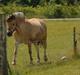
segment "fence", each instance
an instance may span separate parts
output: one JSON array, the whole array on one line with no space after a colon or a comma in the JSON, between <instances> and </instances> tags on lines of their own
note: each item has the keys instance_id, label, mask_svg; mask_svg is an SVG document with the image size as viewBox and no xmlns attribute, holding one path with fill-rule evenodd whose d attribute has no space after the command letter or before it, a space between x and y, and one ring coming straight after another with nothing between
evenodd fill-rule
<instances>
[{"instance_id":1,"label":"fence","mask_svg":"<svg viewBox=\"0 0 80 75\"><path fill-rule=\"evenodd\" d=\"M7 58L6 45L6 24L5 19L6 15L2 14L0 14L0 75L8 75L7 62Z\"/></svg>"},{"instance_id":2,"label":"fence","mask_svg":"<svg viewBox=\"0 0 80 75\"><path fill-rule=\"evenodd\" d=\"M79 41L78 37L80 36L78 32L77 31L76 27L74 27L73 30L73 51L75 56L80 54L77 53L79 53L78 50L78 45Z\"/></svg>"}]
</instances>

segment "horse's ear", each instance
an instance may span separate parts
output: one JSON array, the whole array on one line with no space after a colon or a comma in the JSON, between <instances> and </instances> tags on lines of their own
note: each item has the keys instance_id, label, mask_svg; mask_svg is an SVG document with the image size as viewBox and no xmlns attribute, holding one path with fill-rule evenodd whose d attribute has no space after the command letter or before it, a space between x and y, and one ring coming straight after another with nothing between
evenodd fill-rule
<instances>
[{"instance_id":1,"label":"horse's ear","mask_svg":"<svg viewBox=\"0 0 80 75\"><path fill-rule=\"evenodd\" d=\"M9 18L7 20L7 22L11 22L11 21L16 19L14 15L13 15L9 16Z\"/></svg>"}]
</instances>

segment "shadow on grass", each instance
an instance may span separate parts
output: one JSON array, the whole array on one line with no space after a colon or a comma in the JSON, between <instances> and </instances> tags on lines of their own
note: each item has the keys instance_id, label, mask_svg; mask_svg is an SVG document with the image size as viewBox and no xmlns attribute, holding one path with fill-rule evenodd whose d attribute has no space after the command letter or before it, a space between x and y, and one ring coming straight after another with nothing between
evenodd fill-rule
<instances>
[{"instance_id":1,"label":"shadow on grass","mask_svg":"<svg viewBox=\"0 0 80 75\"><path fill-rule=\"evenodd\" d=\"M19 73L20 72L15 69L12 70L8 62L8 75L14 75L13 73L14 71L15 75L20 75ZM14 65L13 67L15 67Z\"/></svg>"},{"instance_id":2,"label":"shadow on grass","mask_svg":"<svg viewBox=\"0 0 80 75\"><path fill-rule=\"evenodd\" d=\"M80 55L78 54L74 55L72 55L72 59L80 59Z\"/></svg>"},{"instance_id":3,"label":"shadow on grass","mask_svg":"<svg viewBox=\"0 0 80 75\"><path fill-rule=\"evenodd\" d=\"M34 64L35 63L31 64L29 64L26 66L30 68L31 67L36 67L41 66L50 65L54 62L49 61L47 62L42 62Z\"/></svg>"}]
</instances>

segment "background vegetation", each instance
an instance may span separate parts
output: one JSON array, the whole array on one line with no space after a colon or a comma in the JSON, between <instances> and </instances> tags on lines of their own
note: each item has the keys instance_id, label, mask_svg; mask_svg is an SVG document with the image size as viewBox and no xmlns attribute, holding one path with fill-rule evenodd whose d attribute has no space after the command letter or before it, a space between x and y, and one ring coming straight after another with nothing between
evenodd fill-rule
<instances>
[{"instance_id":1,"label":"background vegetation","mask_svg":"<svg viewBox=\"0 0 80 75\"><path fill-rule=\"evenodd\" d=\"M21 11L25 13L25 15L29 18L33 17L46 18L79 18L80 16L80 0L1 0L0 3L0 13L4 13L9 14L16 11Z\"/></svg>"}]
</instances>

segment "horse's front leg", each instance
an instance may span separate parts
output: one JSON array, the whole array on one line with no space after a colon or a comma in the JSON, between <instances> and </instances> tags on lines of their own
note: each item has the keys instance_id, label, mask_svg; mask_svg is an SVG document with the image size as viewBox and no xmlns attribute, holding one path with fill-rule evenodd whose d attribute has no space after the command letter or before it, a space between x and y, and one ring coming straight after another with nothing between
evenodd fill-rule
<instances>
[{"instance_id":1,"label":"horse's front leg","mask_svg":"<svg viewBox=\"0 0 80 75\"><path fill-rule=\"evenodd\" d=\"M32 44L29 40L28 45L29 52L30 60L30 64L33 64L32 52L31 45Z\"/></svg>"},{"instance_id":2,"label":"horse's front leg","mask_svg":"<svg viewBox=\"0 0 80 75\"><path fill-rule=\"evenodd\" d=\"M15 44L13 56L12 64L15 65L16 65L16 59L17 55L18 45L20 43L16 42L15 43Z\"/></svg>"}]
</instances>

